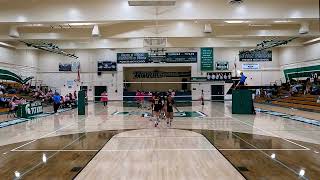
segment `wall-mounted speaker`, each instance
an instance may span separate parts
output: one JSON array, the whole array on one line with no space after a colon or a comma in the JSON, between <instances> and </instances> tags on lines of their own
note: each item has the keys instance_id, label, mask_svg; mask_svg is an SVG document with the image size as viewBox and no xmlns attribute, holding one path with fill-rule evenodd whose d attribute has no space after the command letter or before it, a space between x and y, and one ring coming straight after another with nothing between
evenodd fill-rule
<instances>
[{"instance_id":1,"label":"wall-mounted speaker","mask_svg":"<svg viewBox=\"0 0 320 180\"><path fill-rule=\"evenodd\" d=\"M102 72L98 71L97 74L99 76L103 75L102 74Z\"/></svg>"}]
</instances>

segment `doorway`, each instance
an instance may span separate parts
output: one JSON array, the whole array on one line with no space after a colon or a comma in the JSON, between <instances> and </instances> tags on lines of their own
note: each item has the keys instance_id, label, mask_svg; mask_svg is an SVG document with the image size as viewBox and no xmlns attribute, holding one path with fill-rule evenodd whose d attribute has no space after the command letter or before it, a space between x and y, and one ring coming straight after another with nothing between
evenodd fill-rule
<instances>
[{"instance_id":1,"label":"doorway","mask_svg":"<svg viewBox=\"0 0 320 180\"><path fill-rule=\"evenodd\" d=\"M219 101L224 102L224 85L212 85L211 88L211 100L214 101Z\"/></svg>"},{"instance_id":2,"label":"doorway","mask_svg":"<svg viewBox=\"0 0 320 180\"><path fill-rule=\"evenodd\" d=\"M100 97L103 92L106 91L107 93L107 86L95 86L94 94L95 98L94 96L94 102L99 102L100 101Z\"/></svg>"}]
</instances>

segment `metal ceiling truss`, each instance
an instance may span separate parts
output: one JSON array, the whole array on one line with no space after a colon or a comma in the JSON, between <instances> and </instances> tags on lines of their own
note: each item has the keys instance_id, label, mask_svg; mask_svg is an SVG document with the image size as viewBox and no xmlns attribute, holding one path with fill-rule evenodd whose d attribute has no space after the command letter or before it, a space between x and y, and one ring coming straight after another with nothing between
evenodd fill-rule
<instances>
[{"instance_id":1,"label":"metal ceiling truss","mask_svg":"<svg viewBox=\"0 0 320 180\"><path fill-rule=\"evenodd\" d=\"M247 50L240 51L239 54L247 53L258 52L256 51L261 51L273 48L279 46L283 45L287 45L290 42L300 37L292 37L286 40L274 40L276 39L269 40L265 40L260 43L258 43L256 48L255 49Z\"/></svg>"},{"instance_id":2,"label":"metal ceiling truss","mask_svg":"<svg viewBox=\"0 0 320 180\"><path fill-rule=\"evenodd\" d=\"M18 40L21 42L25 44L26 46L35 48L41 50L57 54L68 57L76 59L80 58L74 54L71 54L66 52L61 49L56 45L52 43L42 42L40 41L35 43L33 42L27 42L22 40Z\"/></svg>"}]
</instances>

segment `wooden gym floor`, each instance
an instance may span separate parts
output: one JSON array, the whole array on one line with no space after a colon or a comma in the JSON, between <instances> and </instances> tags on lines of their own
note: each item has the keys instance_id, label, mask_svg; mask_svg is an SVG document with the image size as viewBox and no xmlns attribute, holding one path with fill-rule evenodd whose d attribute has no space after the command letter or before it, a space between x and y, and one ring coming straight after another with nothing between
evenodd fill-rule
<instances>
[{"instance_id":1,"label":"wooden gym floor","mask_svg":"<svg viewBox=\"0 0 320 180\"><path fill-rule=\"evenodd\" d=\"M208 115L204 118L194 117L176 117L171 128L167 128L165 122L161 121L160 126L155 128L149 119L136 115L115 115L114 112L122 112L127 111L144 112L149 110L122 106L121 102L112 102L107 109L99 104L88 104L87 116L78 116L74 110L34 120L0 129L0 171L1 179L17 179L17 175L22 179L145 179L263 179L317 179L320 175L320 127L314 126L291 120L260 113L256 115L232 115L230 111L230 103L206 103L203 109L199 103L195 102L192 107L178 108L182 111L200 111ZM298 174L304 172L303 177Z\"/></svg>"}]
</instances>

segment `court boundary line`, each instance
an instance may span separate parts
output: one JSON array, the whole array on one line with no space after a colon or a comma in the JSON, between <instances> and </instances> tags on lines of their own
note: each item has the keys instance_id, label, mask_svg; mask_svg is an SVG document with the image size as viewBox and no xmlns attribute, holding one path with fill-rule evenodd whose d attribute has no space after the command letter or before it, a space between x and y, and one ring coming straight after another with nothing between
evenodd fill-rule
<instances>
[{"instance_id":1,"label":"court boundary line","mask_svg":"<svg viewBox=\"0 0 320 180\"><path fill-rule=\"evenodd\" d=\"M45 137L55 133L58 131L59 131L68 127L70 127L75 124L77 123L70 123L69 125L62 127L52 132L51 132L39 137L40 138L34 139L26 143L15 148L9 151L13 151L21 148L34 142L40 139L45 138Z\"/></svg>"},{"instance_id":2,"label":"court boundary line","mask_svg":"<svg viewBox=\"0 0 320 180\"><path fill-rule=\"evenodd\" d=\"M129 152L148 151L220 151L218 150L223 151L310 151L306 149L255 149L257 148L251 149L237 149L227 148L215 149L211 148L205 149L184 149L178 148L176 149L121 149L123 150L119 149L108 149L102 150L104 149L98 150L82 149L76 150L78 149L72 149L68 150L64 149L52 149L48 150L42 149L36 150L38 149L25 149L27 150L22 149L18 150L14 150L13 152L99 152L97 151L106 152Z\"/></svg>"},{"instance_id":3,"label":"court boundary line","mask_svg":"<svg viewBox=\"0 0 320 180\"><path fill-rule=\"evenodd\" d=\"M29 169L21 174L21 178L22 177L28 173L32 171L36 168L42 164L43 164L43 162L39 162L39 163ZM81 136L74 140L70 143L65 146L64 148L68 147L78 140L85 136L85 134ZM47 161L53 157L57 154L61 152L61 150L59 151L55 151L55 153L54 153L50 156L47 158Z\"/></svg>"},{"instance_id":4,"label":"court boundary line","mask_svg":"<svg viewBox=\"0 0 320 180\"><path fill-rule=\"evenodd\" d=\"M273 136L273 137L277 137L291 143L296 145L307 150L309 150L311 149L304 146L299 144L287 139L288 138L280 137L280 136L276 134L265 130L257 127L255 125L247 123L242 121L237 118L231 116L225 113L223 114L228 117L238 121L250 127L252 127L264 132ZM219 111L213 110L217 112Z\"/></svg>"},{"instance_id":5,"label":"court boundary line","mask_svg":"<svg viewBox=\"0 0 320 180\"><path fill-rule=\"evenodd\" d=\"M279 160L275 158L276 159L272 159L281 165L294 173L299 176L299 172L297 172L293 169L285 164ZM238 138L246 143L251 146L255 148L256 148L256 146L248 142L239 136L235 134L231 133L235 136L238 137ZM260 152L266 156L270 158L271 158L270 155L265 152L261 150ZM301 178L306 179L306 177L304 176L300 176ZM309 150L305 149L307 151L311 150L309 148Z\"/></svg>"},{"instance_id":6,"label":"court boundary line","mask_svg":"<svg viewBox=\"0 0 320 180\"><path fill-rule=\"evenodd\" d=\"M67 125L56 130L51 132L39 137L39 138L31 140L28 142L15 148L3 153L4 154L6 154L10 152L14 152L14 151L19 149L38 140L49 136L50 135L55 133L61 130L72 126L78 123L80 122L78 121L83 121L83 119L79 118L81 119L77 119L75 122L68 124ZM65 113L66 112L72 111L74 110L75 112L75 109L70 109L70 110L62 112L61 114ZM103 111L102 109L101 112ZM54 113L53 116L55 115Z\"/></svg>"}]
</instances>

